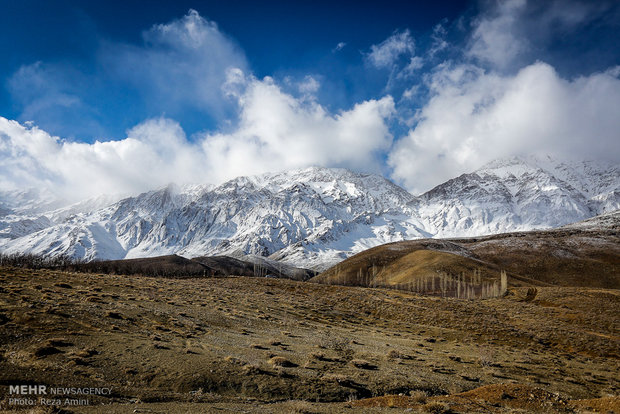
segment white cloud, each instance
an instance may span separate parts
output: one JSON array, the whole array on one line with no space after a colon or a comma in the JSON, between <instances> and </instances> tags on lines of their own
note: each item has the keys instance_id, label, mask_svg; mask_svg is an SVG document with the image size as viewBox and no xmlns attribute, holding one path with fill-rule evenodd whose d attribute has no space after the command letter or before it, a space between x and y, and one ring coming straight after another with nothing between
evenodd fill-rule
<instances>
[{"instance_id":1,"label":"white cloud","mask_svg":"<svg viewBox=\"0 0 620 414\"><path fill-rule=\"evenodd\" d=\"M233 40L219 30L217 24L202 17L194 10L190 10L186 16L166 24L158 24L142 34L146 45L138 46L107 44L100 54L102 65L117 78L128 83L142 94L145 105L155 112L181 111L188 108L199 109L217 117L225 116L226 102L223 98L221 86L227 79L228 70L232 67L247 71L247 61L244 53Z\"/></svg>"},{"instance_id":2,"label":"white cloud","mask_svg":"<svg viewBox=\"0 0 620 414\"><path fill-rule=\"evenodd\" d=\"M0 117L0 156L4 161L0 169L0 175L3 188L19 188L30 187L45 188L61 195L66 199L75 200L104 193L131 193L149 189L174 181L178 182L197 181L207 178L201 171L199 155L194 151L193 145L186 140L184 132L176 122L165 119L148 120L128 132L128 137L119 141L96 142L92 144L65 141L51 135L36 127L27 127L16 122Z\"/></svg>"},{"instance_id":3,"label":"white cloud","mask_svg":"<svg viewBox=\"0 0 620 414\"><path fill-rule=\"evenodd\" d=\"M420 69L424 66L424 59L418 56L415 56L411 58L409 62L398 75L400 77L406 77L410 76Z\"/></svg>"},{"instance_id":4,"label":"white cloud","mask_svg":"<svg viewBox=\"0 0 620 414\"><path fill-rule=\"evenodd\" d=\"M471 56L501 68L508 66L514 59L527 50L529 46L524 38L516 33L520 16L526 10L527 0L507 0L500 2L485 14L474 21L474 27L467 53Z\"/></svg>"},{"instance_id":5,"label":"white cloud","mask_svg":"<svg viewBox=\"0 0 620 414\"><path fill-rule=\"evenodd\" d=\"M343 42L339 42L332 50L333 53L337 52L341 50L345 47L346 47L347 43Z\"/></svg>"},{"instance_id":6,"label":"white cloud","mask_svg":"<svg viewBox=\"0 0 620 414\"><path fill-rule=\"evenodd\" d=\"M224 94L227 98L238 99L242 96L247 85L246 77L243 71L240 68L232 67L227 69L224 83L221 85L221 89Z\"/></svg>"},{"instance_id":7,"label":"white cloud","mask_svg":"<svg viewBox=\"0 0 620 414\"><path fill-rule=\"evenodd\" d=\"M618 2L613 0L586 1L582 0L551 0L547 1L503 0L501 1L484 1L482 14L472 21L472 30L466 50L466 55L492 68L502 70L515 70L544 57L548 46L556 42L568 43L581 41L575 37L578 28L593 22L600 28L610 24L604 20L609 17L613 21L613 16L618 13ZM611 27L618 25L616 20Z\"/></svg>"},{"instance_id":8,"label":"white cloud","mask_svg":"<svg viewBox=\"0 0 620 414\"><path fill-rule=\"evenodd\" d=\"M61 139L25 122L21 123L0 118L0 187L44 187L75 199L102 193L137 192L176 182L218 183L236 176L315 165L345 167L360 171L382 172L386 153L393 172L392 177L417 193L498 157L522 153L541 152L589 158L618 158L617 139L620 123L616 108L620 107L620 67L574 79L562 79L548 63L534 63L513 72L502 71L530 49L530 41L520 36L526 4L523 0L501 1L477 18L462 63L444 62L411 84L410 79L440 51L448 47L444 25L435 26L426 60L415 55L415 43L408 30L397 32L379 44L371 46L364 60L375 68L390 70L386 90L395 84L404 91L397 112L391 96L359 102L350 109L333 112L319 103L315 95L322 85L316 77L284 78L284 88L269 76L259 80L250 74L244 53L211 22L192 11L182 18L144 32L144 47L108 44L100 55L103 68L138 90L155 114L171 113L163 109L201 109L206 113L226 112L230 122L223 131L197 134L188 139L178 122L163 117L146 120L128 131L125 139L90 144ZM73 108L85 105L74 89L62 88L77 79L78 87L85 87L89 78L42 63L21 68L11 81L12 93L23 101L26 114L54 113L54 108ZM564 27L579 24L594 15L590 7L562 9L557 1L537 14L536 21L559 22ZM393 145L391 118L412 129ZM423 99L428 87L429 99L421 108L411 105ZM335 50L346 47L342 41Z\"/></svg>"},{"instance_id":9,"label":"white cloud","mask_svg":"<svg viewBox=\"0 0 620 414\"><path fill-rule=\"evenodd\" d=\"M445 20L435 26L431 35L432 42L428 52L429 56L433 57L433 56L449 47L449 43L445 39L447 35L447 31L444 25L448 20L444 19Z\"/></svg>"},{"instance_id":10,"label":"white cloud","mask_svg":"<svg viewBox=\"0 0 620 414\"><path fill-rule=\"evenodd\" d=\"M397 32L379 44L371 46L371 50L366 59L373 65L378 68L392 68L402 56L413 56L415 49L415 44L408 29L402 32Z\"/></svg>"},{"instance_id":11,"label":"white cloud","mask_svg":"<svg viewBox=\"0 0 620 414\"><path fill-rule=\"evenodd\" d=\"M106 44L100 54L101 66L116 80L121 79L139 90L156 114L166 112L172 108L202 108L210 114L227 105L237 122L231 120L225 130L215 133L199 133L188 139L178 122L164 117L148 119L128 131L126 138L94 143L73 142L53 136L31 123L21 123L0 117L0 188L36 187L48 189L72 200L105 193L133 193L158 187L171 183L218 183L236 176L314 165L347 167L368 171L380 171L384 157L392 142L388 121L395 111L391 96L360 102L349 109L332 113L317 102L316 93L320 87L319 80L309 75L294 83L289 80L287 93L270 77L259 80L248 74L247 63L242 51L212 23L191 9L186 16L166 24L156 25L144 33L145 46ZM15 79L15 90L31 105L43 105L42 110L57 105L71 79L57 79L71 71L49 71L46 66L37 64L23 69ZM49 88L50 102L44 101L27 87L32 84ZM67 94L66 105L79 105L81 101L72 102ZM88 84L88 76L78 76L82 83ZM407 31L402 39L410 38Z\"/></svg>"},{"instance_id":12,"label":"white cloud","mask_svg":"<svg viewBox=\"0 0 620 414\"><path fill-rule=\"evenodd\" d=\"M284 92L270 77L260 81L237 70L229 70L229 85L237 85L236 92L230 96L236 99L240 110L240 123L232 133L195 136L190 142L177 122L164 118L150 119L129 130L125 139L90 144L66 141L52 136L35 126L28 126L0 117L0 185L3 189L30 187L46 188L74 200L105 193L133 193L163 186L170 182L182 183L218 183L236 176L314 165L347 167L369 171L380 169L380 155L389 149L392 139L386 120L394 113L394 104L391 97L359 103L349 110L331 114L313 99L297 98Z\"/></svg>"},{"instance_id":13,"label":"white cloud","mask_svg":"<svg viewBox=\"0 0 620 414\"><path fill-rule=\"evenodd\" d=\"M156 24L148 31L143 34L146 41L155 45L162 44L168 44L180 48L201 49L206 45L219 44L225 44L229 42L220 32L215 22L208 21L199 15L196 10L190 9L187 15L182 18L166 24Z\"/></svg>"},{"instance_id":14,"label":"white cloud","mask_svg":"<svg viewBox=\"0 0 620 414\"><path fill-rule=\"evenodd\" d=\"M320 89L320 84L313 76L308 75L304 77L303 81L298 84L298 88L299 92L305 95L310 95L315 93Z\"/></svg>"},{"instance_id":15,"label":"white cloud","mask_svg":"<svg viewBox=\"0 0 620 414\"><path fill-rule=\"evenodd\" d=\"M430 82L431 98L419 113L416 126L403 138L396 143L389 156L388 163L393 169L393 178L403 182L412 192L422 192L448 179L472 170L493 159L510 155L534 153L546 153L569 158L611 159L618 162L618 133L620 125L617 109L620 105L620 80L615 69L570 80L562 79L549 64L539 62L523 68L516 75L505 76L483 70L473 65L444 65L439 67Z\"/></svg>"},{"instance_id":16,"label":"white cloud","mask_svg":"<svg viewBox=\"0 0 620 414\"><path fill-rule=\"evenodd\" d=\"M420 85L416 84L405 90L402 95L402 99L404 100L408 100L413 98L419 93L420 89Z\"/></svg>"},{"instance_id":17,"label":"white cloud","mask_svg":"<svg viewBox=\"0 0 620 414\"><path fill-rule=\"evenodd\" d=\"M379 171L381 162L380 155L391 147L392 137L386 120L394 113L394 102L389 96L356 104L352 109L335 114L331 114L315 100L298 99L286 93L270 78L259 80L249 76L245 92L238 100L240 107L240 124L233 133L208 135L203 138L202 147L207 159L206 164L212 168L215 181L220 181L240 175L302 167L311 165L340 166L369 171Z\"/></svg>"}]
</instances>

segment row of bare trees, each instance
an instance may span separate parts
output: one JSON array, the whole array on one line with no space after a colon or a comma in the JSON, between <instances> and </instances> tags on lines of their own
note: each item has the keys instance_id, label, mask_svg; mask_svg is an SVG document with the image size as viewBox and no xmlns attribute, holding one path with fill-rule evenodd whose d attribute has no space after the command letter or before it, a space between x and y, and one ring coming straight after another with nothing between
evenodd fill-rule
<instances>
[{"instance_id":1,"label":"row of bare trees","mask_svg":"<svg viewBox=\"0 0 620 414\"><path fill-rule=\"evenodd\" d=\"M64 256L47 257L38 255L15 253L8 254L0 252L0 266L6 266L33 269L46 269L83 272L88 273L121 274L129 275L138 274L160 277L178 278L189 277L202 277L213 276L212 271L196 263L192 263L188 265L169 263L153 263L130 260L106 261L87 261Z\"/></svg>"},{"instance_id":2,"label":"row of bare trees","mask_svg":"<svg viewBox=\"0 0 620 414\"><path fill-rule=\"evenodd\" d=\"M427 295L468 299L483 299L503 296L506 292L508 287L508 279L506 271L502 270L498 279L483 278L480 269L476 269L470 274L463 273L452 275L445 272L441 272L419 276L409 282L390 284L381 281L377 276L379 269L374 265L365 272L360 268L354 278L348 277L344 272L340 272L338 268L334 269L334 275L322 283L333 285L342 285L378 288L388 288L412 292Z\"/></svg>"},{"instance_id":3,"label":"row of bare trees","mask_svg":"<svg viewBox=\"0 0 620 414\"><path fill-rule=\"evenodd\" d=\"M32 254L14 253L0 253L0 266L8 266L35 269L49 268L52 269L63 269L84 263L84 261L66 256L62 255L53 257L46 257Z\"/></svg>"}]
</instances>

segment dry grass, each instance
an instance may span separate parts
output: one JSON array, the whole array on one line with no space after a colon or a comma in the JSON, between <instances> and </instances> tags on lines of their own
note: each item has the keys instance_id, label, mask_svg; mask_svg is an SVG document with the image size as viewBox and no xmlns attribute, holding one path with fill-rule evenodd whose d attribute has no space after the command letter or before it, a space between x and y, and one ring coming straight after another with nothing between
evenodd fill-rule
<instances>
[{"instance_id":1,"label":"dry grass","mask_svg":"<svg viewBox=\"0 0 620 414\"><path fill-rule=\"evenodd\" d=\"M448 404L453 411L466 412L472 398L488 402L487 411L528 409L529 393L560 411L554 392L561 391L565 404L578 400L592 400L590 404L613 404L594 400L620 390L619 320L620 292L607 289L539 287L535 298L526 302L527 288L512 288L505 298L474 301L419 296L400 291L324 285L256 278L186 279L174 280L132 276L105 276L47 271L34 274L28 270L3 268L0 277L0 381L75 386L112 386L116 392L112 398L93 398L93 404L112 403L108 412L129 412L137 408L159 412L251 411L255 408L289 413L297 409L320 413L352 412L348 404L359 410L380 410L389 406L423 411L423 405L435 402ZM531 384L537 390L488 387L506 383ZM62 282L88 294L68 294ZM75 412L97 412L95 404ZM6 408L6 399L0 395L0 410ZM514 395L514 399L502 398L503 393ZM136 399L143 401L138 405L128 403ZM46 352L50 346L60 352Z\"/></svg>"}]
</instances>

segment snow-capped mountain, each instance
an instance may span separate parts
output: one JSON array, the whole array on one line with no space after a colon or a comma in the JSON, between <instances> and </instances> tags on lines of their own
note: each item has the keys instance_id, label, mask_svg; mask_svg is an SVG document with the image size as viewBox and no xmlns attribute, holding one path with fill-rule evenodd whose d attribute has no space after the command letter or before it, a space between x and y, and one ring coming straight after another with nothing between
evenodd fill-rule
<instances>
[{"instance_id":1,"label":"snow-capped mountain","mask_svg":"<svg viewBox=\"0 0 620 414\"><path fill-rule=\"evenodd\" d=\"M7 193L0 194L0 250L7 252L26 252L47 255L63 254L86 259L113 259L152 256L176 253L188 257L221 254L236 256L253 255L266 256L299 266L321 269L367 248L388 242L425 237L472 236L501 232L555 227L585 219L620 208L620 171L617 165L591 162L563 163L551 159L528 157L493 161L475 172L452 179L417 197L380 176L354 173L343 169L313 168L235 179L216 187L202 186L168 187L127 198L101 197L58 209L48 196L47 212L28 207ZM28 205L44 205L31 201Z\"/></svg>"},{"instance_id":2,"label":"snow-capped mountain","mask_svg":"<svg viewBox=\"0 0 620 414\"><path fill-rule=\"evenodd\" d=\"M418 212L420 216L427 219L429 233L441 237L461 237L524 230L552 228L579 221L620 208L620 169L618 165L599 162L559 162L547 157L543 158L533 157L524 158L516 157L494 161L471 173L462 175L438 186L421 196Z\"/></svg>"}]
</instances>

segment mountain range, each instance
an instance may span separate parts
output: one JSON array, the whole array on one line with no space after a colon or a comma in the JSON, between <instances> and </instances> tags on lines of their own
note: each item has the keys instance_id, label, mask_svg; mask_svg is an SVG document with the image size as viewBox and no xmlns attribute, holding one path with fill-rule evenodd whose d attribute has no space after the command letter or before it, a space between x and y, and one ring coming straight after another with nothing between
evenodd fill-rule
<instances>
[{"instance_id":1,"label":"mountain range","mask_svg":"<svg viewBox=\"0 0 620 414\"><path fill-rule=\"evenodd\" d=\"M52 194L34 190L0 192L0 251L7 253L31 253L47 256L66 255L87 260L100 259L109 260L177 254L186 257L225 255L239 258L260 256L297 266L322 270L356 253L384 243L421 238L470 237L508 232L554 228L620 209L620 165L596 161L560 161L547 157L529 156L496 160L473 172L461 175L417 196L378 175L354 173L348 170L316 167L249 177L240 177L219 185L174 185L122 199L105 195L66 206Z\"/></svg>"}]
</instances>

